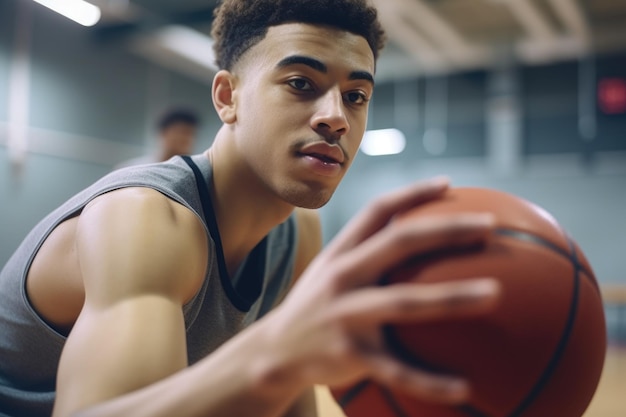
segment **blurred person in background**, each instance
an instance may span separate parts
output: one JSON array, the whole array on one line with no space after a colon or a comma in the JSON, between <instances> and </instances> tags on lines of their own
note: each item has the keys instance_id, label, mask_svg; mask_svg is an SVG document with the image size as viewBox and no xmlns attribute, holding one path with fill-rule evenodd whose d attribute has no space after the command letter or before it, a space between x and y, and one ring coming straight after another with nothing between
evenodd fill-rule
<instances>
[{"instance_id":1,"label":"blurred person in background","mask_svg":"<svg viewBox=\"0 0 626 417\"><path fill-rule=\"evenodd\" d=\"M137 165L166 161L172 157L178 155L189 155L193 152L198 129L201 122L200 118L196 112L188 108L182 107L176 107L168 110L161 115L157 122L158 135L157 138L157 147L152 153L125 161L115 166L114 169Z\"/></svg>"}]
</instances>

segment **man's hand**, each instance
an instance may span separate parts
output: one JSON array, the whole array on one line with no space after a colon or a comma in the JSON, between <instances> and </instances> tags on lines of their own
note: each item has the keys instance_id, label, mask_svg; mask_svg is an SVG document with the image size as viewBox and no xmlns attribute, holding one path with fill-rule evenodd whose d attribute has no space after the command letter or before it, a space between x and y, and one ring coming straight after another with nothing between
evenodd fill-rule
<instances>
[{"instance_id":1,"label":"man's hand","mask_svg":"<svg viewBox=\"0 0 626 417\"><path fill-rule=\"evenodd\" d=\"M485 240L493 226L492 216L485 214L464 214L444 215L405 221L400 225L391 221L393 217L415 206L440 197L448 189L447 180L436 179L381 197L360 213L325 249L313 262L281 306L267 317L263 325L274 342L275 362L268 361L268 368L276 367L268 380L281 380L287 375L293 375L294 383L343 386L369 377L394 389L402 390L429 400L453 403L463 401L468 395L468 382L452 376L434 375L399 362L386 350L380 329L386 323L413 322L482 313L490 310L498 298L498 287L495 281L487 278L435 284L398 284L387 287L377 287L377 282L388 270L412 256L450 247L461 247L478 243Z\"/></svg>"}]
</instances>

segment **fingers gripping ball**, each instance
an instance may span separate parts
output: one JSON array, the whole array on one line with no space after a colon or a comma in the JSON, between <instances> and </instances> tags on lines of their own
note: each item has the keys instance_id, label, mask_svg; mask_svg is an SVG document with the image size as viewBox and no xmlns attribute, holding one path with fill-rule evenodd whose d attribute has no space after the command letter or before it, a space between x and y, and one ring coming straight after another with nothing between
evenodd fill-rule
<instances>
[{"instance_id":1,"label":"fingers gripping ball","mask_svg":"<svg viewBox=\"0 0 626 417\"><path fill-rule=\"evenodd\" d=\"M501 282L502 298L496 309L485 316L418 324L389 325L383 331L389 349L407 363L435 372L463 376L470 382L472 389L470 400L460 407L430 403L382 387L371 381L364 381L352 387L334 390L333 394L349 417L580 417L587 407L597 387L604 360L606 345L606 331L602 301L592 269L579 247L544 209L515 196L494 190L475 188L451 189L443 199L418 207L399 219L443 213L468 212L492 212L496 218L496 230L485 245L469 250L452 251L414 259L391 273L385 279L386 284L411 281L428 283L487 276L495 277Z\"/></svg>"}]
</instances>

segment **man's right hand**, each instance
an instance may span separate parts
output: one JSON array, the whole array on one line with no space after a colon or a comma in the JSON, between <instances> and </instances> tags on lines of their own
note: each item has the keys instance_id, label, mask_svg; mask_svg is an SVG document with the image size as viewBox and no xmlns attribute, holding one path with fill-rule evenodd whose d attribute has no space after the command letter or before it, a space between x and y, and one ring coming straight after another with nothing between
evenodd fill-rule
<instances>
[{"instance_id":1,"label":"man's right hand","mask_svg":"<svg viewBox=\"0 0 626 417\"><path fill-rule=\"evenodd\" d=\"M487 277L436 284L398 284L382 288L376 284L388 270L413 256L449 247L463 247L485 241L494 225L494 220L490 214L448 214L404 221L399 225L391 221L395 216L443 195L448 187L446 179L436 179L412 186L379 198L358 214L309 266L282 305L264 320L263 325L276 353L266 364L269 374L267 381L291 380L295 384L323 384L331 386L345 386L366 378L373 379L395 390L401 390L432 401L458 403L466 399L469 389L468 381L449 375L437 375L403 364L392 356L384 346L381 327L387 323L422 322L457 316L481 314L490 310L497 303L499 288L496 281Z\"/></svg>"}]
</instances>

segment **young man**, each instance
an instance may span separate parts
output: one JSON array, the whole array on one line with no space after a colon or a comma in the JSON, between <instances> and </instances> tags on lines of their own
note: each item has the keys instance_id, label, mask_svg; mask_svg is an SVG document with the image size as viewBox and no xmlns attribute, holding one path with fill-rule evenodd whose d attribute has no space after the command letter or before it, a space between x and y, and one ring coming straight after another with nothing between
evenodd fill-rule
<instances>
[{"instance_id":1,"label":"young man","mask_svg":"<svg viewBox=\"0 0 626 417\"><path fill-rule=\"evenodd\" d=\"M192 154L200 121L199 116L193 111L189 109L181 107L177 107L168 110L161 115L157 121L158 141L156 149L152 153L125 161L117 165L114 169L118 169L130 166L168 161L171 157L178 155L187 155Z\"/></svg>"},{"instance_id":2,"label":"young man","mask_svg":"<svg viewBox=\"0 0 626 417\"><path fill-rule=\"evenodd\" d=\"M316 383L337 387L367 378L433 401L460 402L468 396L468 383L452 376L432 375L402 364L386 351L379 331L381 324L479 313L488 310L498 296L493 281L481 279L446 284L375 286L382 273L410 256L450 246L469 245L482 241L492 227L492 219L483 215L448 215L396 225L391 220L397 214L442 195L448 185L441 179L421 183L378 199L351 222L322 253L319 221L313 211L328 201L356 155L365 126L377 55L382 43L382 30L366 0L260 0L256 1L226 0L217 12L214 27L219 70L213 84L213 102L223 125L209 150L191 158L115 171L55 210L30 233L0 274L0 411L7 415L49 416L54 403L53 416L310 416L316 414L309 394ZM288 297L278 303L299 276Z\"/></svg>"}]
</instances>

